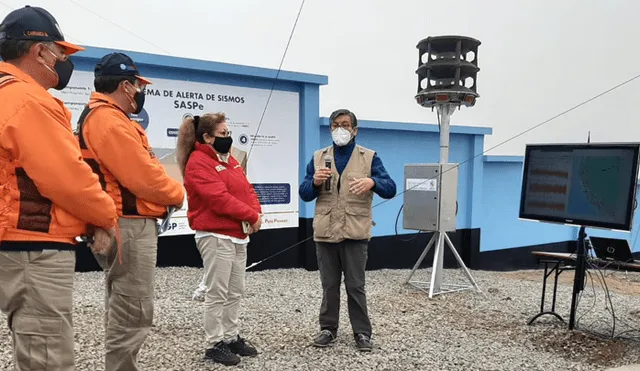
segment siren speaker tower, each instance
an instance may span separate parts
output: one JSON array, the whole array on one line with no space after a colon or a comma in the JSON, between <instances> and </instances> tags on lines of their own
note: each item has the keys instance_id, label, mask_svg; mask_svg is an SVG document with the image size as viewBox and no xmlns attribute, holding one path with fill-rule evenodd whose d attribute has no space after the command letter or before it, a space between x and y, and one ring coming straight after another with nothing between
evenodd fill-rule
<instances>
[{"instance_id":1,"label":"siren speaker tower","mask_svg":"<svg viewBox=\"0 0 640 371\"><path fill-rule=\"evenodd\" d=\"M456 36L439 36L425 38L418 43L419 56L417 73L418 77L418 87L415 99L418 104L426 108L436 109L440 130L440 160L438 164L405 164L405 181L403 227L412 230L434 232L407 279L406 283L425 291L425 284L429 284L428 288L429 297L445 293L471 289L481 291L447 234L456 230L458 164L449 162L450 116L462 106L473 107L478 97L476 79L478 71L478 48L481 42L470 37ZM442 284L443 261L445 246L448 246L465 274L471 285ZM430 250L435 245L434 256L430 283L410 280Z\"/></svg>"}]
</instances>

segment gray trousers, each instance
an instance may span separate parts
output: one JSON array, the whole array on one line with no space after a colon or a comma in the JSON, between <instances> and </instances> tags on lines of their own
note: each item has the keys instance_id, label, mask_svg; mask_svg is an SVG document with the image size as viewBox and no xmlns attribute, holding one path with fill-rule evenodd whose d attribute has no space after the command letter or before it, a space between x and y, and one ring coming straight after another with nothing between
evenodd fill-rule
<instances>
[{"instance_id":1,"label":"gray trousers","mask_svg":"<svg viewBox=\"0 0 640 371\"><path fill-rule=\"evenodd\" d=\"M335 335L338 329L339 322L341 278L344 272L346 290L348 297L348 311L351 324L354 335L364 334L370 337L372 330L367 308L365 285L365 271L368 254L368 241L351 241L347 240L340 243L316 243L316 253L323 290L323 295L319 318L320 330L329 330Z\"/></svg>"}]
</instances>

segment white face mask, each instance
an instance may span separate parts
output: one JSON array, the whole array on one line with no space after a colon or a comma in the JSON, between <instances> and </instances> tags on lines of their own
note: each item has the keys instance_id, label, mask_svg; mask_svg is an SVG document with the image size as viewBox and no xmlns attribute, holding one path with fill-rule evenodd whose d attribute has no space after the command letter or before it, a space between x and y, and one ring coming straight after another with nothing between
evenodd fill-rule
<instances>
[{"instance_id":1,"label":"white face mask","mask_svg":"<svg viewBox=\"0 0 640 371\"><path fill-rule=\"evenodd\" d=\"M351 133L347 130L341 127L338 128L332 131L332 138L334 142L337 146L343 146L349 143L352 138Z\"/></svg>"}]
</instances>

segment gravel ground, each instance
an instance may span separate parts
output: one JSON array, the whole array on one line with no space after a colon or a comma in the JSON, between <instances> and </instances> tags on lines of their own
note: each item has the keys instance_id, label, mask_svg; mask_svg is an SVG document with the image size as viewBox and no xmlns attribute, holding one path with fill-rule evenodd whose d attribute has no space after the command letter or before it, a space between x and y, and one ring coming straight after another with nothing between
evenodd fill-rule
<instances>
[{"instance_id":1,"label":"gravel ground","mask_svg":"<svg viewBox=\"0 0 640 371\"><path fill-rule=\"evenodd\" d=\"M318 273L301 270L273 270L247 273L247 296L243 302L241 317L243 333L262 353L256 358L246 359L237 367L246 370L399 370L599 370L640 361L640 348L634 340L608 339L582 332L570 332L550 316L542 318L531 327L525 324L539 309L541 271L518 275L494 272L473 272L484 294L467 291L429 298L426 294L403 284L408 270L383 270L367 272L369 309L374 329L374 352L360 355L354 348L346 308L346 296L343 289L339 340L333 348L317 349L309 346L312 336L317 330L317 315L321 297ZM191 293L201 278L202 270L191 268L162 268L157 270L155 325L141 352L140 359L143 370L214 370L229 369L202 361L204 335L201 303L191 301ZM77 370L102 370L103 329L102 324L103 301L102 273L93 272L76 274L75 314ZM605 308L605 295L595 280L594 288L589 284L583 295L578 312L580 329L610 333L611 315ZM637 311L638 296L613 292L611 297L617 318L616 333L628 330L640 316ZM0 315L0 368L11 371L11 342L4 315ZM557 311L568 318L571 287L560 284ZM638 286L640 276L616 274L607 278ZM464 283L460 270L446 270L446 283ZM428 270L417 272L413 278L428 281Z\"/></svg>"}]
</instances>

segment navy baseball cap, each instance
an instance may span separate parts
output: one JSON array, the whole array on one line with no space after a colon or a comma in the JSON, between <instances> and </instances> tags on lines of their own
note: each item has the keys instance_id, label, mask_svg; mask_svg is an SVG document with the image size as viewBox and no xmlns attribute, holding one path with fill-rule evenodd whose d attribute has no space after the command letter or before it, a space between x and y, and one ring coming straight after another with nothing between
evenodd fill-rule
<instances>
[{"instance_id":1,"label":"navy baseball cap","mask_svg":"<svg viewBox=\"0 0 640 371\"><path fill-rule=\"evenodd\" d=\"M151 81L141 76L132 59L125 54L116 52L104 56L97 64L94 71L94 77L105 76L120 76L127 77L131 76L136 78L145 84L152 84Z\"/></svg>"},{"instance_id":2,"label":"navy baseball cap","mask_svg":"<svg viewBox=\"0 0 640 371\"><path fill-rule=\"evenodd\" d=\"M63 34L55 18L47 11L39 7L26 6L10 12L0 24L0 40L27 40L49 42L53 42L65 48L65 54L70 55L85 50L83 47L65 41Z\"/></svg>"}]
</instances>

